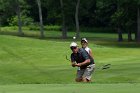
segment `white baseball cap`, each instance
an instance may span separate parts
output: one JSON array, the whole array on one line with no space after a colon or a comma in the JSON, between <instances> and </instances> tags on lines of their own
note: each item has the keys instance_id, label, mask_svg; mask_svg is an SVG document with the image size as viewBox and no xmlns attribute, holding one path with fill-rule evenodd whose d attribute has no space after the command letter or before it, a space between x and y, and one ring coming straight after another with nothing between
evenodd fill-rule
<instances>
[{"instance_id":1,"label":"white baseball cap","mask_svg":"<svg viewBox=\"0 0 140 93\"><path fill-rule=\"evenodd\" d=\"M84 42L88 43L88 40L86 38L82 38L81 41L86 41Z\"/></svg>"},{"instance_id":2,"label":"white baseball cap","mask_svg":"<svg viewBox=\"0 0 140 93\"><path fill-rule=\"evenodd\" d=\"M77 43L73 42L70 44L70 47L77 47L78 46Z\"/></svg>"}]
</instances>

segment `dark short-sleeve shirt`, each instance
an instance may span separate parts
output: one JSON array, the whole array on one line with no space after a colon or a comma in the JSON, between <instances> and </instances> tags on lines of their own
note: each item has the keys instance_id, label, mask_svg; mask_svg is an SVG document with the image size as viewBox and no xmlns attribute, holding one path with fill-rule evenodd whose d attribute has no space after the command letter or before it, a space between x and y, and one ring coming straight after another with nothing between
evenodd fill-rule
<instances>
[{"instance_id":1,"label":"dark short-sleeve shirt","mask_svg":"<svg viewBox=\"0 0 140 93\"><path fill-rule=\"evenodd\" d=\"M81 63L88 59L90 59L90 64L82 66L83 67L79 67L82 69L86 68L88 65L93 64L94 64L94 61L92 57L90 57L90 55L86 52L87 51L82 48L79 48L78 52L76 54L74 53L71 54L71 60L72 62Z\"/></svg>"}]
</instances>

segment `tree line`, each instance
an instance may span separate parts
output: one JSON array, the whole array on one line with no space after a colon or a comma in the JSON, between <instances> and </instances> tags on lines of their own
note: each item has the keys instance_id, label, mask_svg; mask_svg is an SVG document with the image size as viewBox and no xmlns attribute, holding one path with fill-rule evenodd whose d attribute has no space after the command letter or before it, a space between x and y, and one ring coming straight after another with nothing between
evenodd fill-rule
<instances>
[{"instance_id":1,"label":"tree line","mask_svg":"<svg viewBox=\"0 0 140 93\"><path fill-rule=\"evenodd\" d=\"M39 24L40 26L40 35L43 39L45 37L43 27L43 25L61 25L62 27L62 38L67 38L67 34L68 30L72 27L75 28L76 33L76 37L80 37L80 27L102 27L113 28L118 34L118 41L123 41L123 35L122 37L123 32L128 33L128 41L132 41L132 33L136 34L135 35L135 41L136 41L140 42L140 0L0 0L0 26L18 25L18 32L20 36L24 35L22 30L22 26L34 25Z\"/></svg>"}]
</instances>

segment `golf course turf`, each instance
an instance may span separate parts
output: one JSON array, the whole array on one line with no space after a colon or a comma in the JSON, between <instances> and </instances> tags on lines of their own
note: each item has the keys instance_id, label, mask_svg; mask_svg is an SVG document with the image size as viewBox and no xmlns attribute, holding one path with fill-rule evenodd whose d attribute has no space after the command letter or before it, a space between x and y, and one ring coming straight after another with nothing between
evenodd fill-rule
<instances>
[{"instance_id":1,"label":"golf course turf","mask_svg":"<svg viewBox=\"0 0 140 93\"><path fill-rule=\"evenodd\" d=\"M72 38L67 40L57 39L58 40L52 39L39 39L23 37L12 36L4 35L0 35L0 89L0 93L133 93L139 93L140 81L140 46L135 43L128 43L126 42L122 43L114 42L111 38L110 42L108 41L99 41L96 39L89 37L89 46L92 50L94 55L96 65L96 69L94 73L92 78L93 82L88 84L82 83L77 83L74 81L76 70L77 68L70 67L70 62L66 58L66 54L69 59L71 52L68 45L72 42ZM104 65L106 65L109 64L109 66L107 69L103 69ZM80 45L80 40L75 41ZM112 38L109 34L107 37Z\"/></svg>"}]
</instances>

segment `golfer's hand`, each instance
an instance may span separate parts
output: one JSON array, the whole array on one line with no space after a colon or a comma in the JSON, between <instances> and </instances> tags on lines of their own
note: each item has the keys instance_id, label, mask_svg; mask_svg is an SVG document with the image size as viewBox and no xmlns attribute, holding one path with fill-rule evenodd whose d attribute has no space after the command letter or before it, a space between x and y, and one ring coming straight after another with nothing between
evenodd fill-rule
<instances>
[{"instance_id":1,"label":"golfer's hand","mask_svg":"<svg viewBox=\"0 0 140 93\"><path fill-rule=\"evenodd\" d=\"M75 67L77 63L73 62L72 65L72 67Z\"/></svg>"},{"instance_id":2,"label":"golfer's hand","mask_svg":"<svg viewBox=\"0 0 140 93\"><path fill-rule=\"evenodd\" d=\"M77 64L75 64L75 66L80 67L83 65L80 63Z\"/></svg>"}]
</instances>

